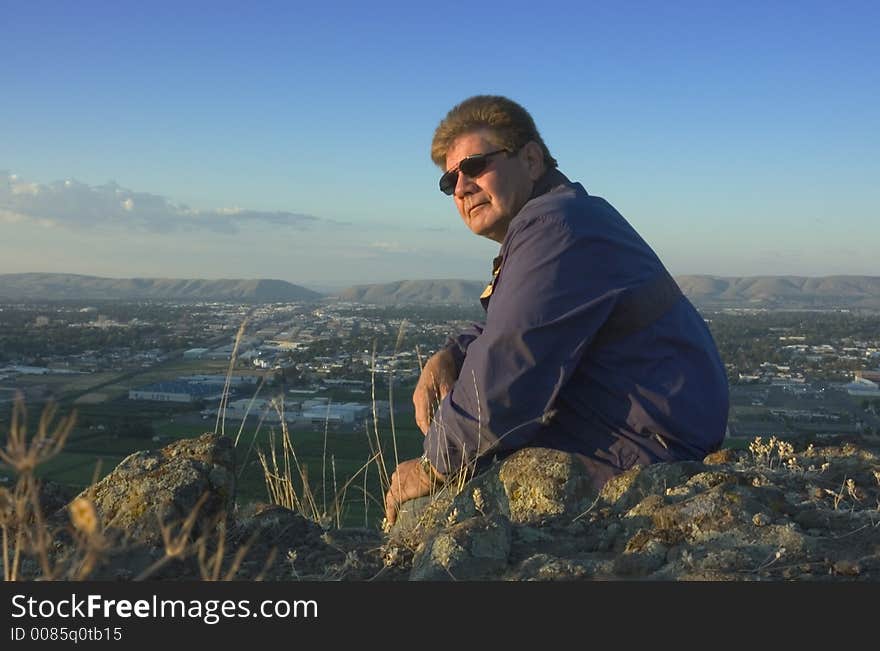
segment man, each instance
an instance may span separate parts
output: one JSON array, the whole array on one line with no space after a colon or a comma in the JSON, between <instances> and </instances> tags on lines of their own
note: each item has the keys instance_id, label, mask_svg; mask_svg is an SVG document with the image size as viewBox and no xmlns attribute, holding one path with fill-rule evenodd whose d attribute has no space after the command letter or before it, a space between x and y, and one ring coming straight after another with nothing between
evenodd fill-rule
<instances>
[{"instance_id":1,"label":"man","mask_svg":"<svg viewBox=\"0 0 880 651\"><path fill-rule=\"evenodd\" d=\"M453 108L437 128L432 145L432 159L443 171L439 188L451 196L469 230L502 244L493 268L493 279L481 298L487 318L447 342L425 365L413 396L416 420L425 435L424 457L399 463L386 496L386 521L394 525L402 502L427 495L449 475L473 470L479 461L527 447L547 447L574 453L585 463L595 488L634 465L685 459L699 459L720 446L726 430L729 392L723 365L706 324L675 283L653 251L614 208L559 172L528 111L510 100L499 96L474 96Z\"/></svg>"}]
</instances>

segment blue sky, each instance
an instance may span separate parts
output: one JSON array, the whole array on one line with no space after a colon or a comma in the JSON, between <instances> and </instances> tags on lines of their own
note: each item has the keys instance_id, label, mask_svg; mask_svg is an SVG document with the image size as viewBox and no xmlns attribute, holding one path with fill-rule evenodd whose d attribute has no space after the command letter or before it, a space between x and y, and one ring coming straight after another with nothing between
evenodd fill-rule
<instances>
[{"instance_id":1,"label":"blue sky","mask_svg":"<svg viewBox=\"0 0 880 651\"><path fill-rule=\"evenodd\" d=\"M449 108L469 95L504 94L527 106L564 173L614 204L658 253L673 274L756 275L878 274L880 231L880 4L873 2L570 2L316 3L0 2L0 272L57 271L120 277L273 277L318 287L411 278L485 278L498 245L469 234L450 201L436 189L439 172L428 158L432 131Z\"/></svg>"}]
</instances>

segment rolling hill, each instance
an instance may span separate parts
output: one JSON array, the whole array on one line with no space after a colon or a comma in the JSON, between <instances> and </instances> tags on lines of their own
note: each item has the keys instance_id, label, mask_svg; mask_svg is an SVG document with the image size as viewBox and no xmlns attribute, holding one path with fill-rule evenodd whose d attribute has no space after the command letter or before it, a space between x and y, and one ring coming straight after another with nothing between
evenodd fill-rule
<instances>
[{"instance_id":1,"label":"rolling hill","mask_svg":"<svg viewBox=\"0 0 880 651\"><path fill-rule=\"evenodd\" d=\"M703 307L750 307L774 309L827 309L842 308L876 310L880 309L880 277L868 276L830 276L824 277L778 276L726 277L689 275L675 277L683 292L697 305Z\"/></svg>"},{"instance_id":2,"label":"rolling hill","mask_svg":"<svg viewBox=\"0 0 880 651\"><path fill-rule=\"evenodd\" d=\"M263 279L237 279L221 280L146 278L115 279L81 275L52 273L23 273L19 274L0 274L0 300L163 300L186 301L237 301L249 303L304 301L318 299L322 295L300 286L279 280Z\"/></svg>"},{"instance_id":3,"label":"rolling hill","mask_svg":"<svg viewBox=\"0 0 880 651\"><path fill-rule=\"evenodd\" d=\"M405 280L382 284L360 285L351 287L336 295L341 300L382 305L407 304L447 304L466 305L476 303L486 285L485 281L454 280Z\"/></svg>"}]
</instances>

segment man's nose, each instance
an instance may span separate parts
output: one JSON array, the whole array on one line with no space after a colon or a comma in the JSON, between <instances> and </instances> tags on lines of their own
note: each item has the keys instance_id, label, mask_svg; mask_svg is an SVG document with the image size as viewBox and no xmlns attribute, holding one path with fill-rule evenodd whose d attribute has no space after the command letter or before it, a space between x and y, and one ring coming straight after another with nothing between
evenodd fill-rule
<instances>
[{"instance_id":1,"label":"man's nose","mask_svg":"<svg viewBox=\"0 0 880 651\"><path fill-rule=\"evenodd\" d=\"M459 172L458 174L454 193L456 197L462 198L468 194L472 193L477 189L478 189L474 180L463 173Z\"/></svg>"}]
</instances>

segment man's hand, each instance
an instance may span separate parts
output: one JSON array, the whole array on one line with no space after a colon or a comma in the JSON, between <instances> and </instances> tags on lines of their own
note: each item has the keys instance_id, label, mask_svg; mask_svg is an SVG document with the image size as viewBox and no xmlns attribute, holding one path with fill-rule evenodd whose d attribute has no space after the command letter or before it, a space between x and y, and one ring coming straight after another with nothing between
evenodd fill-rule
<instances>
[{"instance_id":1,"label":"man's hand","mask_svg":"<svg viewBox=\"0 0 880 651\"><path fill-rule=\"evenodd\" d=\"M457 378L457 369L453 356L448 350L442 349L433 355L424 366L413 394L413 402L415 409L415 420L422 433L426 434L437 406L449 392Z\"/></svg>"},{"instance_id":2,"label":"man's hand","mask_svg":"<svg viewBox=\"0 0 880 651\"><path fill-rule=\"evenodd\" d=\"M436 476L431 478L422 467L420 459L411 459L400 463L392 475L390 487L385 497L386 522L389 526L395 523L400 505L406 501L431 494L437 480L443 478Z\"/></svg>"}]
</instances>

